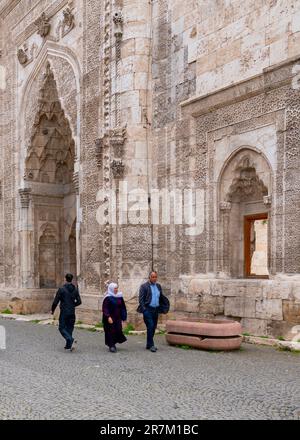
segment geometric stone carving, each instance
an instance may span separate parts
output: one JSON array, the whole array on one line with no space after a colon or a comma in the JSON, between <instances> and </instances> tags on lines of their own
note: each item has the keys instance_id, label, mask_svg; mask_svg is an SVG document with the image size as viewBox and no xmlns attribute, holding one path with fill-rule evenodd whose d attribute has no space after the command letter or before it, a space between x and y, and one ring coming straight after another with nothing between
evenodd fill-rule
<instances>
[{"instance_id":1,"label":"geometric stone carving","mask_svg":"<svg viewBox=\"0 0 300 440\"><path fill-rule=\"evenodd\" d=\"M49 34L51 26L49 22L49 18L47 18L45 13L43 12L39 18L35 21L35 25L37 26L37 33L43 38L44 38Z\"/></svg>"},{"instance_id":2,"label":"geometric stone carving","mask_svg":"<svg viewBox=\"0 0 300 440\"><path fill-rule=\"evenodd\" d=\"M112 129L110 132L110 145L113 146L123 146L125 142L126 138L126 127L119 127Z\"/></svg>"},{"instance_id":3,"label":"geometric stone carving","mask_svg":"<svg viewBox=\"0 0 300 440\"><path fill-rule=\"evenodd\" d=\"M116 11L113 16L114 28L114 35L117 40L118 40L122 39L123 33L123 16L121 11Z\"/></svg>"},{"instance_id":4,"label":"geometric stone carving","mask_svg":"<svg viewBox=\"0 0 300 440\"><path fill-rule=\"evenodd\" d=\"M111 167L114 178L122 178L124 174L125 166L122 161L123 160L113 160L111 164Z\"/></svg>"},{"instance_id":5,"label":"geometric stone carving","mask_svg":"<svg viewBox=\"0 0 300 440\"><path fill-rule=\"evenodd\" d=\"M30 197L31 189L29 188L22 188L24 189L19 189L19 191L21 206L23 208L28 208L29 206L30 201Z\"/></svg>"},{"instance_id":6,"label":"geometric stone carving","mask_svg":"<svg viewBox=\"0 0 300 440\"><path fill-rule=\"evenodd\" d=\"M126 127L117 127L109 131L109 138L110 144L113 148L114 156L115 157L121 158L123 156L123 152L124 144L126 140Z\"/></svg>"},{"instance_id":7,"label":"geometric stone carving","mask_svg":"<svg viewBox=\"0 0 300 440\"><path fill-rule=\"evenodd\" d=\"M95 141L95 152L97 164L98 167L102 167L103 161L103 152L104 142L104 138L97 138Z\"/></svg>"},{"instance_id":8,"label":"geometric stone carving","mask_svg":"<svg viewBox=\"0 0 300 440\"><path fill-rule=\"evenodd\" d=\"M72 182L74 168L75 146L68 120L65 116L59 100L55 79L49 63L48 63L44 74L38 102L38 106L25 164L25 174L29 180L46 183L60 183L64 184Z\"/></svg>"}]
</instances>

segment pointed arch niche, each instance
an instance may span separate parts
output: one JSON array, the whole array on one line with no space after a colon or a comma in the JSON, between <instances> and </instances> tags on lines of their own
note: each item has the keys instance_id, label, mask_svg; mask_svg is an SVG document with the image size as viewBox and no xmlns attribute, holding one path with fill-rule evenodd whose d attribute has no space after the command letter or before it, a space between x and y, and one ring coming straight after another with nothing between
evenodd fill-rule
<instances>
[{"instance_id":1,"label":"pointed arch niche","mask_svg":"<svg viewBox=\"0 0 300 440\"><path fill-rule=\"evenodd\" d=\"M270 259L271 251L271 226L272 222L271 215L272 173L270 165L264 155L259 152L249 148L242 148L237 152L233 153L224 166L218 183L219 203L219 241L218 245L219 265L219 272L223 273L232 278L257 277L267 277L271 272L271 263ZM260 252L262 256L261 263L255 264L250 262L257 254L253 255L255 248L255 242L258 238L258 233L265 233L265 239L262 245L264 249ZM256 268L261 265L260 273ZM255 230L259 227L258 232Z\"/></svg>"},{"instance_id":2,"label":"pointed arch niche","mask_svg":"<svg viewBox=\"0 0 300 440\"><path fill-rule=\"evenodd\" d=\"M69 122L61 105L54 74L48 61L44 68L44 72L40 86L35 117L31 130L29 144L26 151L24 175L25 188L27 188L27 203L21 206L29 211L27 215L31 219L33 231L25 244L32 250L31 254L27 252L27 258L33 260L26 264L27 270L22 276L26 287L48 288L56 287L62 283L64 274L71 271L76 275L76 235L75 231L76 217L76 190L73 181L75 158L75 145ZM25 284L31 279L31 286ZM70 223L73 227L70 235ZM28 272L31 267L32 273ZM70 249L70 239L72 244Z\"/></svg>"}]
</instances>

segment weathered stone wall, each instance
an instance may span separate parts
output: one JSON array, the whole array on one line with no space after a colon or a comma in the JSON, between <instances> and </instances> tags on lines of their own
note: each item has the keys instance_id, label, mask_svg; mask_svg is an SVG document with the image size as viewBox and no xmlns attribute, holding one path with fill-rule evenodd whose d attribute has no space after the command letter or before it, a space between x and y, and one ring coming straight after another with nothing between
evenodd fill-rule
<instances>
[{"instance_id":1,"label":"weathered stone wall","mask_svg":"<svg viewBox=\"0 0 300 440\"><path fill-rule=\"evenodd\" d=\"M39 297L35 284L38 253L34 237L38 223L33 208L34 197L24 176L26 158L41 92L40 87L48 61L54 75L60 104L69 123L75 148L72 221L64 214L62 231L69 231L76 211L77 272L83 300L79 313L80 319L97 321L106 280L118 280L127 300L131 320L139 324L141 318L135 313L139 283L146 279L149 269L154 266L172 305L171 317L224 316L240 319L246 332L290 336L291 327L299 323L300 222L299 177L300 156L299 151L299 88L293 86L299 62L300 16L298 0L205 1L187 0L90 0L42 0L34 4L29 0L1 0L0 5L0 73L5 71L5 81L0 77L0 143L1 149L0 190L0 308L6 304L20 309L23 297L27 305L23 310L48 309L52 293L43 288ZM239 224L243 214L263 210L269 214L268 235L269 280L242 279L243 257L241 251L242 233ZM152 189L199 191L196 229L186 223L174 225L174 219L183 206L179 201L169 223L161 221L151 227L149 221L154 210ZM117 226L113 221L113 208L109 199L110 189L122 191L121 182L136 193L126 206L117 205ZM242 209L236 195L244 182L242 163L249 163L256 186Z\"/></svg>"},{"instance_id":2,"label":"weathered stone wall","mask_svg":"<svg viewBox=\"0 0 300 440\"><path fill-rule=\"evenodd\" d=\"M299 252L299 197L296 183L299 176L290 159L296 164L298 160L297 125L287 121L297 118L295 109L299 104L299 90L293 89L292 82L297 70L299 50L296 42L299 38L299 10L295 2L230 2L182 2L154 1L153 61L153 186L160 188L192 188L204 191L204 223L202 232L193 237L187 234L187 226L172 225L155 227L154 261L166 287L171 293L173 308L178 316L211 316L221 315L241 319L246 331L257 334L287 335L290 329L299 323L298 302L293 292L297 292L300 265ZM270 281L234 280L218 281L218 278L230 278L228 271L230 253L225 251L231 244L230 239L223 236L226 220L222 219L226 206L219 203L226 201L225 187L220 188L220 175L231 157L240 149L249 147L265 157L273 174L267 185L271 199L263 210L270 214L269 259ZM281 281L282 273L291 274L294 281ZM281 68L276 66L290 58L291 62ZM262 294L269 289L272 293L272 299ZM295 184L288 184L290 174ZM285 282L289 293L285 297ZM193 279L198 285L197 290L193 286ZM211 286L205 291L206 282ZM239 83L241 87L229 85ZM251 292L258 296L254 300Z\"/></svg>"}]
</instances>

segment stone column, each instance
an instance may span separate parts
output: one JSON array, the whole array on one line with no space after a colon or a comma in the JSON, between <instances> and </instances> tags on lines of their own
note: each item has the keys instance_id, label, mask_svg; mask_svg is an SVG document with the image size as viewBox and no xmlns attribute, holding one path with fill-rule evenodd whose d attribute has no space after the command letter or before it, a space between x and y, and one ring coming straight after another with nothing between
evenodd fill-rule
<instances>
[{"instance_id":1,"label":"stone column","mask_svg":"<svg viewBox=\"0 0 300 440\"><path fill-rule=\"evenodd\" d=\"M220 254L220 266L221 272L225 273L226 275L230 275L230 264L229 241L230 238L229 233L229 225L231 206L231 202L221 202L220 204L222 232L221 234L221 246L220 246L222 250Z\"/></svg>"},{"instance_id":2,"label":"stone column","mask_svg":"<svg viewBox=\"0 0 300 440\"><path fill-rule=\"evenodd\" d=\"M34 271L34 235L33 216L30 197L31 189L27 188L19 189L20 205L20 218L19 222L20 242L20 255L21 277L21 287L26 288L33 288L39 286L35 286Z\"/></svg>"},{"instance_id":3,"label":"stone column","mask_svg":"<svg viewBox=\"0 0 300 440\"><path fill-rule=\"evenodd\" d=\"M275 275L276 273L276 241L275 239L273 243L272 237L275 237L274 230L275 224L273 220L272 209L272 195L268 195L263 197L263 202L265 206L268 213L268 235L267 239L268 247L268 265L269 275Z\"/></svg>"}]
</instances>

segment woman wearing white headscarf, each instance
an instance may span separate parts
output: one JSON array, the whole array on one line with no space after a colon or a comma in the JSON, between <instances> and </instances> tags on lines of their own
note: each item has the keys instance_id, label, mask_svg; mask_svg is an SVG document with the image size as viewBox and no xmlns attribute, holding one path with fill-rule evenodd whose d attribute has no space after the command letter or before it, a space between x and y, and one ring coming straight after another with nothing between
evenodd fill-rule
<instances>
[{"instance_id":1,"label":"woman wearing white headscarf","mask_svg":"<svg viewBox=\"0 0 300 440\"><path fill-rule=\"evenodd\" d=\"M122 343L127 340L122 330L122 321L126 321L127 317L127 312L122 292L118 292L118 285L115 283L110 283L107 290L106 294L104 298L102 308L103 316L102 320L105 333L105 344L109 347L109 351L113 353L117 352L115 344L118 343Z\"/></svg>"}]
</instances>

